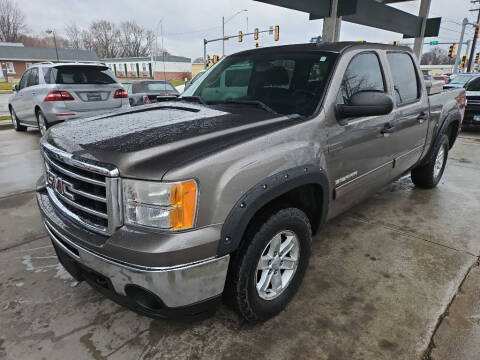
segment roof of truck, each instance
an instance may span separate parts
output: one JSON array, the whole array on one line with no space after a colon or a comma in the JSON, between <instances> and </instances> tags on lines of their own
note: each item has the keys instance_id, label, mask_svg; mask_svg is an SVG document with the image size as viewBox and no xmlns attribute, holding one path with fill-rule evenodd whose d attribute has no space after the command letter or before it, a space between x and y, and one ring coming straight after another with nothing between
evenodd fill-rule
<instances>
[{"instance_id":1,"label":"roof of truck","mask_svg":"<svg viewBox=\"0 0 480 360\"><path fill-rule=\"evenodd\" d=\"M387 50L392 50L413 51L407 46L398 46L386 44L363 42L326 42L322 43L308 43L278 46L266 47L243 51L233 55L246 54L252 52L259 52L272 53L285 52L308 51L321 51L326 52L341 53L348 49L353 48L378 49Z\"/></svg>"}]
</instances>

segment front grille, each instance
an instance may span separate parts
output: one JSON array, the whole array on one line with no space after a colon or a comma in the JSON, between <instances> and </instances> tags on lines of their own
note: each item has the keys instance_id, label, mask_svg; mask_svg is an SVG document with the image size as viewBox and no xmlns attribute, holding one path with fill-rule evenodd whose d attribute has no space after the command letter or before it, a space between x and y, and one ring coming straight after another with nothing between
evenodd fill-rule
<instances>
[{"instance_id":1,"label":"front grille","mask_svg":"<svg viewBox=\"0 0 480 360\"><path fill-rule=\"evenodd\" d=\"M89 229L107 236L117 227L121 225L121 209L119 195L119 184L118 171L111 166L103 165L75 157L51 146L42 139L42 149L45 162L48 194L54 205L66 216Z\"/></svg>"}]
</instances>

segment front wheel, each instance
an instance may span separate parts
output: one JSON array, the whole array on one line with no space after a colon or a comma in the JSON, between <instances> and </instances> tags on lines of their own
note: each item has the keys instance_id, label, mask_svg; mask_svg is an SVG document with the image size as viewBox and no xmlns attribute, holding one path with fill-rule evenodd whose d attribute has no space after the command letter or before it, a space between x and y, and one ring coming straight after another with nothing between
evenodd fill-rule
<instances>
[{"instance_id":1,"label":"front wheel","mask_svg":"<svg viewBox=\"0 0 480 360\"><path fill-rule=\"evenodd\" d=\"M41 110L38 110L37 113L37 121L38 127L42 137L44 137L49 127L48 121L47 121L45 116Z\"/></svg>"},{"instance_id":2,"label":"front wheel","mask_svg":"<svg viewBox=\"0 0 480 360\"><path fill-rule=\"evenodd\" d=\"M246 240L248 244L241 249L232 264L230 278L229 303L233 304L237 311L249 322L257 322L269 319L284 309L296 293L303 279L309 260L311 252L311 228L310 223L305 213L296 208L288 208L279 211L274 214L265 222L251 232L251 238Z\"/></svg>"},{"instance_id":3,"label":"front wheel","mask_svg":"<svg viewBox=\"0 0 480 360\"><path fill-rule=\"evenodd\" d=\"M416 168L411 171L411 177L414 184L421 188L430 189L437 186L443 175L447 163L449 147L449 140L447 135L442 135L442 137L436 142L432 157L428 163Z\"/></svg>"}]
</instances>

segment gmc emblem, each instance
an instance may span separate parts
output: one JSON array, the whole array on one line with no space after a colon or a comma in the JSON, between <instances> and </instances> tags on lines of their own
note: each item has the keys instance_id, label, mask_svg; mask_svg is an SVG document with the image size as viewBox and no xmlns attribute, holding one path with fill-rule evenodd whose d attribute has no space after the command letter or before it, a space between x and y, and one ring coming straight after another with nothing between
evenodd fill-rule
<instances>
[{"instance_id":1,"label":"gmc emblem","mask_svg":"<svg viewBox=\"0 0 480 360\"><path fill-rule=\"evenodd\" d=\"M68 199L74 201L75 199L75 195L68 190L73 188L73 185L62 178L47 170L46 173L46 177L48 185L49 185L58 193Z\"/></svg>"}]
</instances>

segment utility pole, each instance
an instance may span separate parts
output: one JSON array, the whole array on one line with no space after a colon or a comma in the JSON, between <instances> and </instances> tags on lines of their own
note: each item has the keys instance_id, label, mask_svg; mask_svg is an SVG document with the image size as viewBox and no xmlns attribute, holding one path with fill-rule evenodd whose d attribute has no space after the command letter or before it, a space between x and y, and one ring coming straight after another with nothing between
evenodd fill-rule
<instances>
[{"instance_id":1,"label":"utility pole","mask_svg":"<svg viewBox=\"0 0 480 360\"><path fill-rule=\"evenodd\" d=\"M422 20L421 31L420 37L416 38L415 38L413 51L416 54L419 61L421 60L423 45L426 26L428 15L430 10L431 0L423 0L420 7L419 12L419 16Z\"/></svg>"},{"instance_id":2,"label":"utility pole","mask_svg":"<svg viewBox=\"0 0 480 360\"><path fill-rule=\"evenodd\" d=\"M462 49L463 46L465 33L466 27L469 23L468 19L466 18L465 17L462 23L462 30L461 32L459 44L458 51L456 54L455 59L454 71L453 72L454 74L458 74L459 70L459 66Z\"/></svg>"},{"instance_id":3,"label":"utility pole","mask_svg":"<svg viewBox=\"0 0 480 360\"><path fill-rule=\"evenodd\" d=\"M477 22L474 33L473 39L470 56L468 60L468 63L467 72L470 72L471 70L473 58L475 54L476 42L478 38L478 25L480 22L480 8L478 9L473 9L469 11L477 11L478 13L477 18ZM480 0L472 0L471 3L474 4L480 3Z\"/></svg>"},{"instance_id":4,"label":"utility pole","mask_svg":"<svg viewBox=\"0 0 480 360\"><path fill-rule=\"evenodd\" d=\"M225 56L225 25L224 16L222 16L222 57Z\"/></svg>"}]
</instances>

